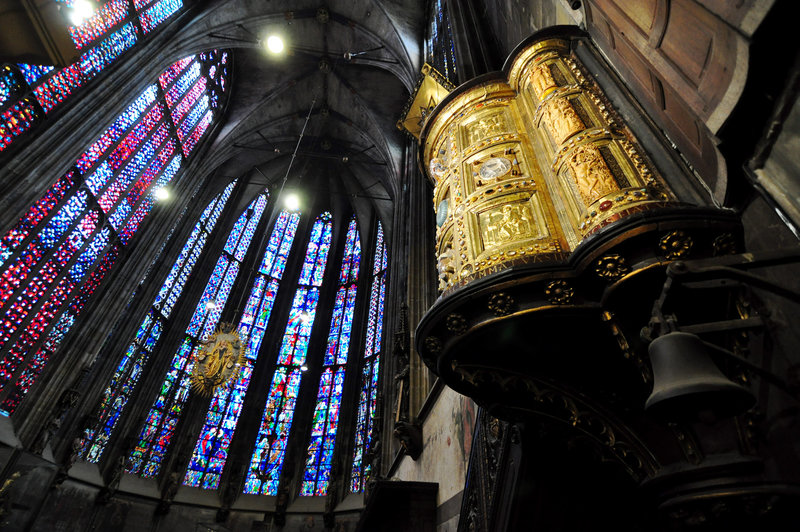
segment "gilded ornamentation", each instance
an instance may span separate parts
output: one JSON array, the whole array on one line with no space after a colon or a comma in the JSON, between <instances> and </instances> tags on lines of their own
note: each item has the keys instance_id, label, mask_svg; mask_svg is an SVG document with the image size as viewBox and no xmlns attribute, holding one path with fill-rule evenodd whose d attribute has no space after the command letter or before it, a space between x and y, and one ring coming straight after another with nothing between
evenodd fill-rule
<instances>
[{"instance_id":1,"label":"gilded ornamentation","mask_svg":"<svg viewBox=\"0 0 800 532\"><path fill-rule=\"evenodd\" d=\"M488 309L497 316L504 316L510 314L516 302L513 297L503 292L498 292L490 296L488 302Z\"/></svg>"},{"instance_id":2,"label":"gilded ornamentation","mask_svg":"<svg viewBox=\"0 0 800 532\"><path fill-rule=\"evenodd\" d=\"M202 347L196 355L191 377L193 388L202 395L210 395L217 388L224 385L229 381L234 378L244 360L244 354L241 346L240 335L233 324L221 324L217 330L206 342L202 343Z\"/></svg>"},{"instance_id":3,"label":"gilded ornamentation","mask_svg":"<svg viewBox=\"0 0 800 532\"><path fill-rule=\"evenodd\" d=\"M439 276L439 290L442 291L446 289L450 282L452 277L455 273L455 267L454 263L455 253L454 253L452 241L446 243L444 250L440 252L437 260Z\"/></svg>"},{"instance_id":4,"label":"gilded ornamentation","mask_svg":"<svg viewBox=\"0 0 800 532\"><path fill-rule=\"evenodd\" d=\"M550 69L550 65L546 63L542 63L533 70L530 76L531 85L537 97L540 101L557 87L557 84L553 77L552 73Z\"/></svg>"},{"instance_id":5,"label":"gilded ornamentation","mask_svg":"<svg viewBox=\"0 0 800 532\"><path fill-rule=\"evenodd\" d=\"M715 238L713 242L713 255L718 256L734 254L737 252L737 247L735 237L730 233L723 233Z\"/></svg>"},{"instance_id":6,"label":"gilded ornamentation","mask_svg":"<svg viewBox=\"0 0 800 532\"><path fill-rule=\"evenodd\" d=\"M669 233L660 239L659 244L659 250L664 257L670 260L681 258L688 256L693 245L693 241L691 237L687 235L684 231L677 230Z\"/></svg>"},{"instance_id":7,"label":"gilded ornamentation","mask_svg":"<svg viewBox=\"0 0 800 532\"><path fill-rule=\"evenodd\" d=\"M568 304L572 301L574 294L574 289L565 281L559 280L549 282L545 289L545 295L550 303L559 305Z\"/></svg>"},{"instance_id":8,"label":"gilded ornamentation","mask_svg":"<svg viewBox=\"0 0 800 532\"><path fill-rule=\"evenodd\" d=\"M611 255L607 255L598 260L596 263L594 271L598 277L608 280L614 280L618 279L626 274L630 271L630 267L626 263L624 257L617 254L613 254Z\"/></svg>"},{"instance_id":9,"label":"gilded ornamentation","mask_svg":"<svg viewBox=\"0 0 800 532\"><path fill-rule=\"evenodd\" d=\"M532 214L527 204L506 204L499 208L488 213L484 218L483 239L484 244L487 248L528 237L532 235Z\"/></svg>"},{"instance_id":10,"label":"gilded ornamentation","mask_svg":"<svg viewBox=\"0 0 800 532\"><path fill-rule=\"evenodd\" d=\"M483 118L468 126L467 133L467 144L470 145L480 140L507 132L508 128L504 116L499 112Z\"/></svg>"},{"instance_id":11,"label":"gilded ornamentation","mask_svg":"<svg viewBox=\"0 0 800 532\"><path fill-rule=\"evenodd\" d=\"M551 98L545 105L544 115L545 121L556 143L560 144L575 133L582 130L586 127L567 98L563 97Z\"/></svg>"},{"instance_id":12,"label":"gilded ornamentation","mask_svg":"<svg viewBox=\"0 0 800 532\"><path fill-rule=\"evenodd\" d=\"M590 145L585 145L577 148L567 162L582 200L585 206L591 205L596 200L619 189L618 185L597 147Z\"/></svg>"},{"instance_id":13,"label":"gilded ornamentation","mask_svg":"<svg viewBox=\"0 0 800 532\"><path fill-rule=\"evenodd\" d=\"M454 313L447 316L445 323L448 330L458 335L463 334L467 329L467 324L466 319L461 314Z\"/></svg>"},{"instance_id":14,"label":"gilded ornamentation","mask_svg":"<svg viewBox=\"0 0 800 532\"><path fill-rule=\"evenodd\" d=\"M433 354L437 354L441 351L442 347L441 341L437 337L433 336L429 336L424 340L424 344L429 353Z\"/></svg>"}]
</instances>

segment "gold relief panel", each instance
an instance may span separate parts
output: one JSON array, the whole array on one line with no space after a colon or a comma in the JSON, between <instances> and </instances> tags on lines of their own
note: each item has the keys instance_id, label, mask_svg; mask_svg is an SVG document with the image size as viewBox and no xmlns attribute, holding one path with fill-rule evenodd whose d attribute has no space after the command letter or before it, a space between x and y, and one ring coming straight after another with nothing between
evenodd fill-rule
<instances>
[{"instance_id":1,"label":"gold relief panel","mask_svg":"<svg viewBox=\"0 0 800 532\"><path fill-rule=\"evenodd\" d=\"M494 137L511 132L515 132L512 119L508 114L508 106L499 107L495 106L484 111L476 112L474 118L469 119L462 124L461 129L461 145L465 148L473 145L482 140Z\"/></svg>"},{"instance_id":2,"label":"gold relief panel","mask_svg":"<svg viewBox=\"0 0 800 532\"><path fill-rule=\"evenodd\" d=\"M474 261L484 259L486 253L491 254L501 250L508 252L523 248L530 241L550 238L550 228L538 194L532 187L527 190L494 198L472 209L466 216L466 224L469 235L470 256Z\"/></svg>"},{"instance_id":3,"label":"gold relief panel","mask_svg":"<svg viewBox=\"0 0 800 532\"><path fill-rule=\"evenodd\" d=\"M490 148L468 158L464 165L465 190L468 196L478 189L487 186L493 186L500 182L518 178L525 175L529 175L521 144L517 142L510 143L494 144Z\"/></svg>"}]
</instances>

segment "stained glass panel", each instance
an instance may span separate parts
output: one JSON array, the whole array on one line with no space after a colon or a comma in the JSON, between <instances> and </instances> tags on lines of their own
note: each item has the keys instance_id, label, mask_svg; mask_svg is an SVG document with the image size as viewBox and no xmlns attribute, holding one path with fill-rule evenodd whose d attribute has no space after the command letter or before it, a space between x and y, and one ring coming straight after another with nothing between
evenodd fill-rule
<instances>
[{"instance_id":1,"label":"stained glass panel","mask_svg":"<svg viewBox=\"0 0 800 532\"><path fill-rule=\"evenodd\" d=\"M373 278L371 287L365 349L358 409L357 413L353 459L351 473L350 488L352 492L359 492L364 489L365 481L370 472L370 466L364 464L364 459L371 446L374 416L376 407L383 323L383 316L388 258L381 222L378 223L375 252L373 256Z\"/></svg>"},{"instance_id":2,"label":"stained glass panel","mask_svg":"<svg viewBox=\"0 0 800 532\"><path fill-rule=\"evenodd\" d=\"M332 216L327 212L322 214L315 220L307 246L303 269L306 275L301 274L283 337L276 370L273 377L244 488L244 493L276 495L302 374L305 369L305 362L309 339L313 325L319 296L319 292L330 246L332 229Z\"/></svg>"},{"instance_id":3,"label":"stained glass panel","mask_svg":"<svg viewBox=\"0 0 800 532\"><path fill-rule=\"evenodd\" d=\"M324 358L324 369L320 379L309 444L307 448L305 469L300 491L300 495L326 495L329 482L343 388L357 289L358 266L360 262L360 240L358 236L356 221L354 217L349 224L339 279L339 287L336 295Z\"/></svg>"},{"instance_id":4,"label":"stained glass panel","mask_svg":"<svg viewBox=\"0 0 800 532\"><path fill-rule=\"evenodd\" d=\"M257 275L238 327L242 343L245 347L245 362L237 378L215 391L200 434L194 448L193 454L183 484L208 489L216 489L228 456L228 448L241 413L244 399L277 293L283 269L281 268L278 275L269 278L261 273ZM273 272L275 260L281 258L268 250L275 249L291 249L300 214L283 211L276 221L258 272Z\"/></svg>"},{"instance_id":5,"label":"stained glass panel","mask_svg":"<svg viewBox=\"0 0 800 532\"><path fill-rule=\"evenodd\" d=\"M127 471L145 477L151 477L157 474L181 415L189 390L191 370L194 356L200 347L200 342L206 340L214 331L240 268L240 262L234 257L223 254L219 258L187 328L184 341L174 356L164 381L139 436L139 441L130 456ZM245 212L239 216L228 238L232 248L237 250L242 246L242 256L246 253L254 232L246 230L251 224L257 225L263 213L267 200L267 194L261 194L253 201Z\"/></svg>"}]
</instances>

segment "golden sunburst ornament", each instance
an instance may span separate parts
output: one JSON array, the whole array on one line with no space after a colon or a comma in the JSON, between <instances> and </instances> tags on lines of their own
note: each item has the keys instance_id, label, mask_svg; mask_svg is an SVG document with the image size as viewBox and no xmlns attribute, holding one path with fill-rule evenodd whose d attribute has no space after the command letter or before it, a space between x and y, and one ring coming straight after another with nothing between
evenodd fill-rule
<instances>
[{"instance_id":1,"label":"golden sunburst ornament","mask_svg":"<svg viewBox=\"0 0 800 532\"><path fill-rule=\"evenodd\" d=\"M212 394L216 388L223 386L229 381L236 377L239 369L244 361L244 354L241 345L240 335L233 324L223 324L219 325L215 332L207 341L202 343L201 349L196 353L191 378L193 389L199 394L207 396Z\"/></svg>"}]
</instances>

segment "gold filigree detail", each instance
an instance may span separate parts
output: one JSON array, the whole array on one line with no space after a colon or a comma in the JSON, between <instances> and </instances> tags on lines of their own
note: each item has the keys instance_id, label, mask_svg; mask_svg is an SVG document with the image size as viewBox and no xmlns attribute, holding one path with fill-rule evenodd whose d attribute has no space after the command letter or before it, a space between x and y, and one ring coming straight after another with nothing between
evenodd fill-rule
<instances>
[{"instance_id":1,"label":"gold filigree detail","mask_svg":"<svg viewBox=\"0 0 800 532\"><path fill-rule=\"evenodd\" d=\"M594 271L598 277L608 280L615 280L620 278L629 272L630 268L623 257L617 254L610 255L607 255L597 260Z\"/></svg>"},{"instance_id":2,"label":"gold filigree detail","mask_svg":"<svg viewBox=\"0 0 800 532\"><path fill-rule=\"evenodd\" d=\"M665 258L672 260L685 257L689 255L693 246L693 239L680 229L669 233L660 239L659 244L659 250Z\"/></svg>"},{"instance_id":3,"label":"gold filigree detail","mask_svg":"<svg viewBox=\"0 0 800 532\"><path fill-rule=\"evenodd\" d=\"M467 329L467 323L465 317L457 313L453 313L448 315L445 321L446 328L450 331L458 335L463 334Z\"/></svg>"},{"instance_id":4,"label":"gold filigree detail","mask_svg":"<svg viewBox=\"0 0 800 532\"><path fill-rule=\"evenodd\" d=\"M512 296L503 292L498 292L490 296L488 302L488 309L497 316L504 316L510 314L513 308L516 303Z\"/></svg>"},{"instance_id":5,"label":"gold filigree detail","mask_svg":"<svg viewBox=\"0 0 800 532\"><path fill-rule=\"evenodd\" d=\"M550 281L545 289L545 297L553 304L561 305L570 303L572 300L575 292L568 282L561 280Z\"/></svg>"}]
</instances>

